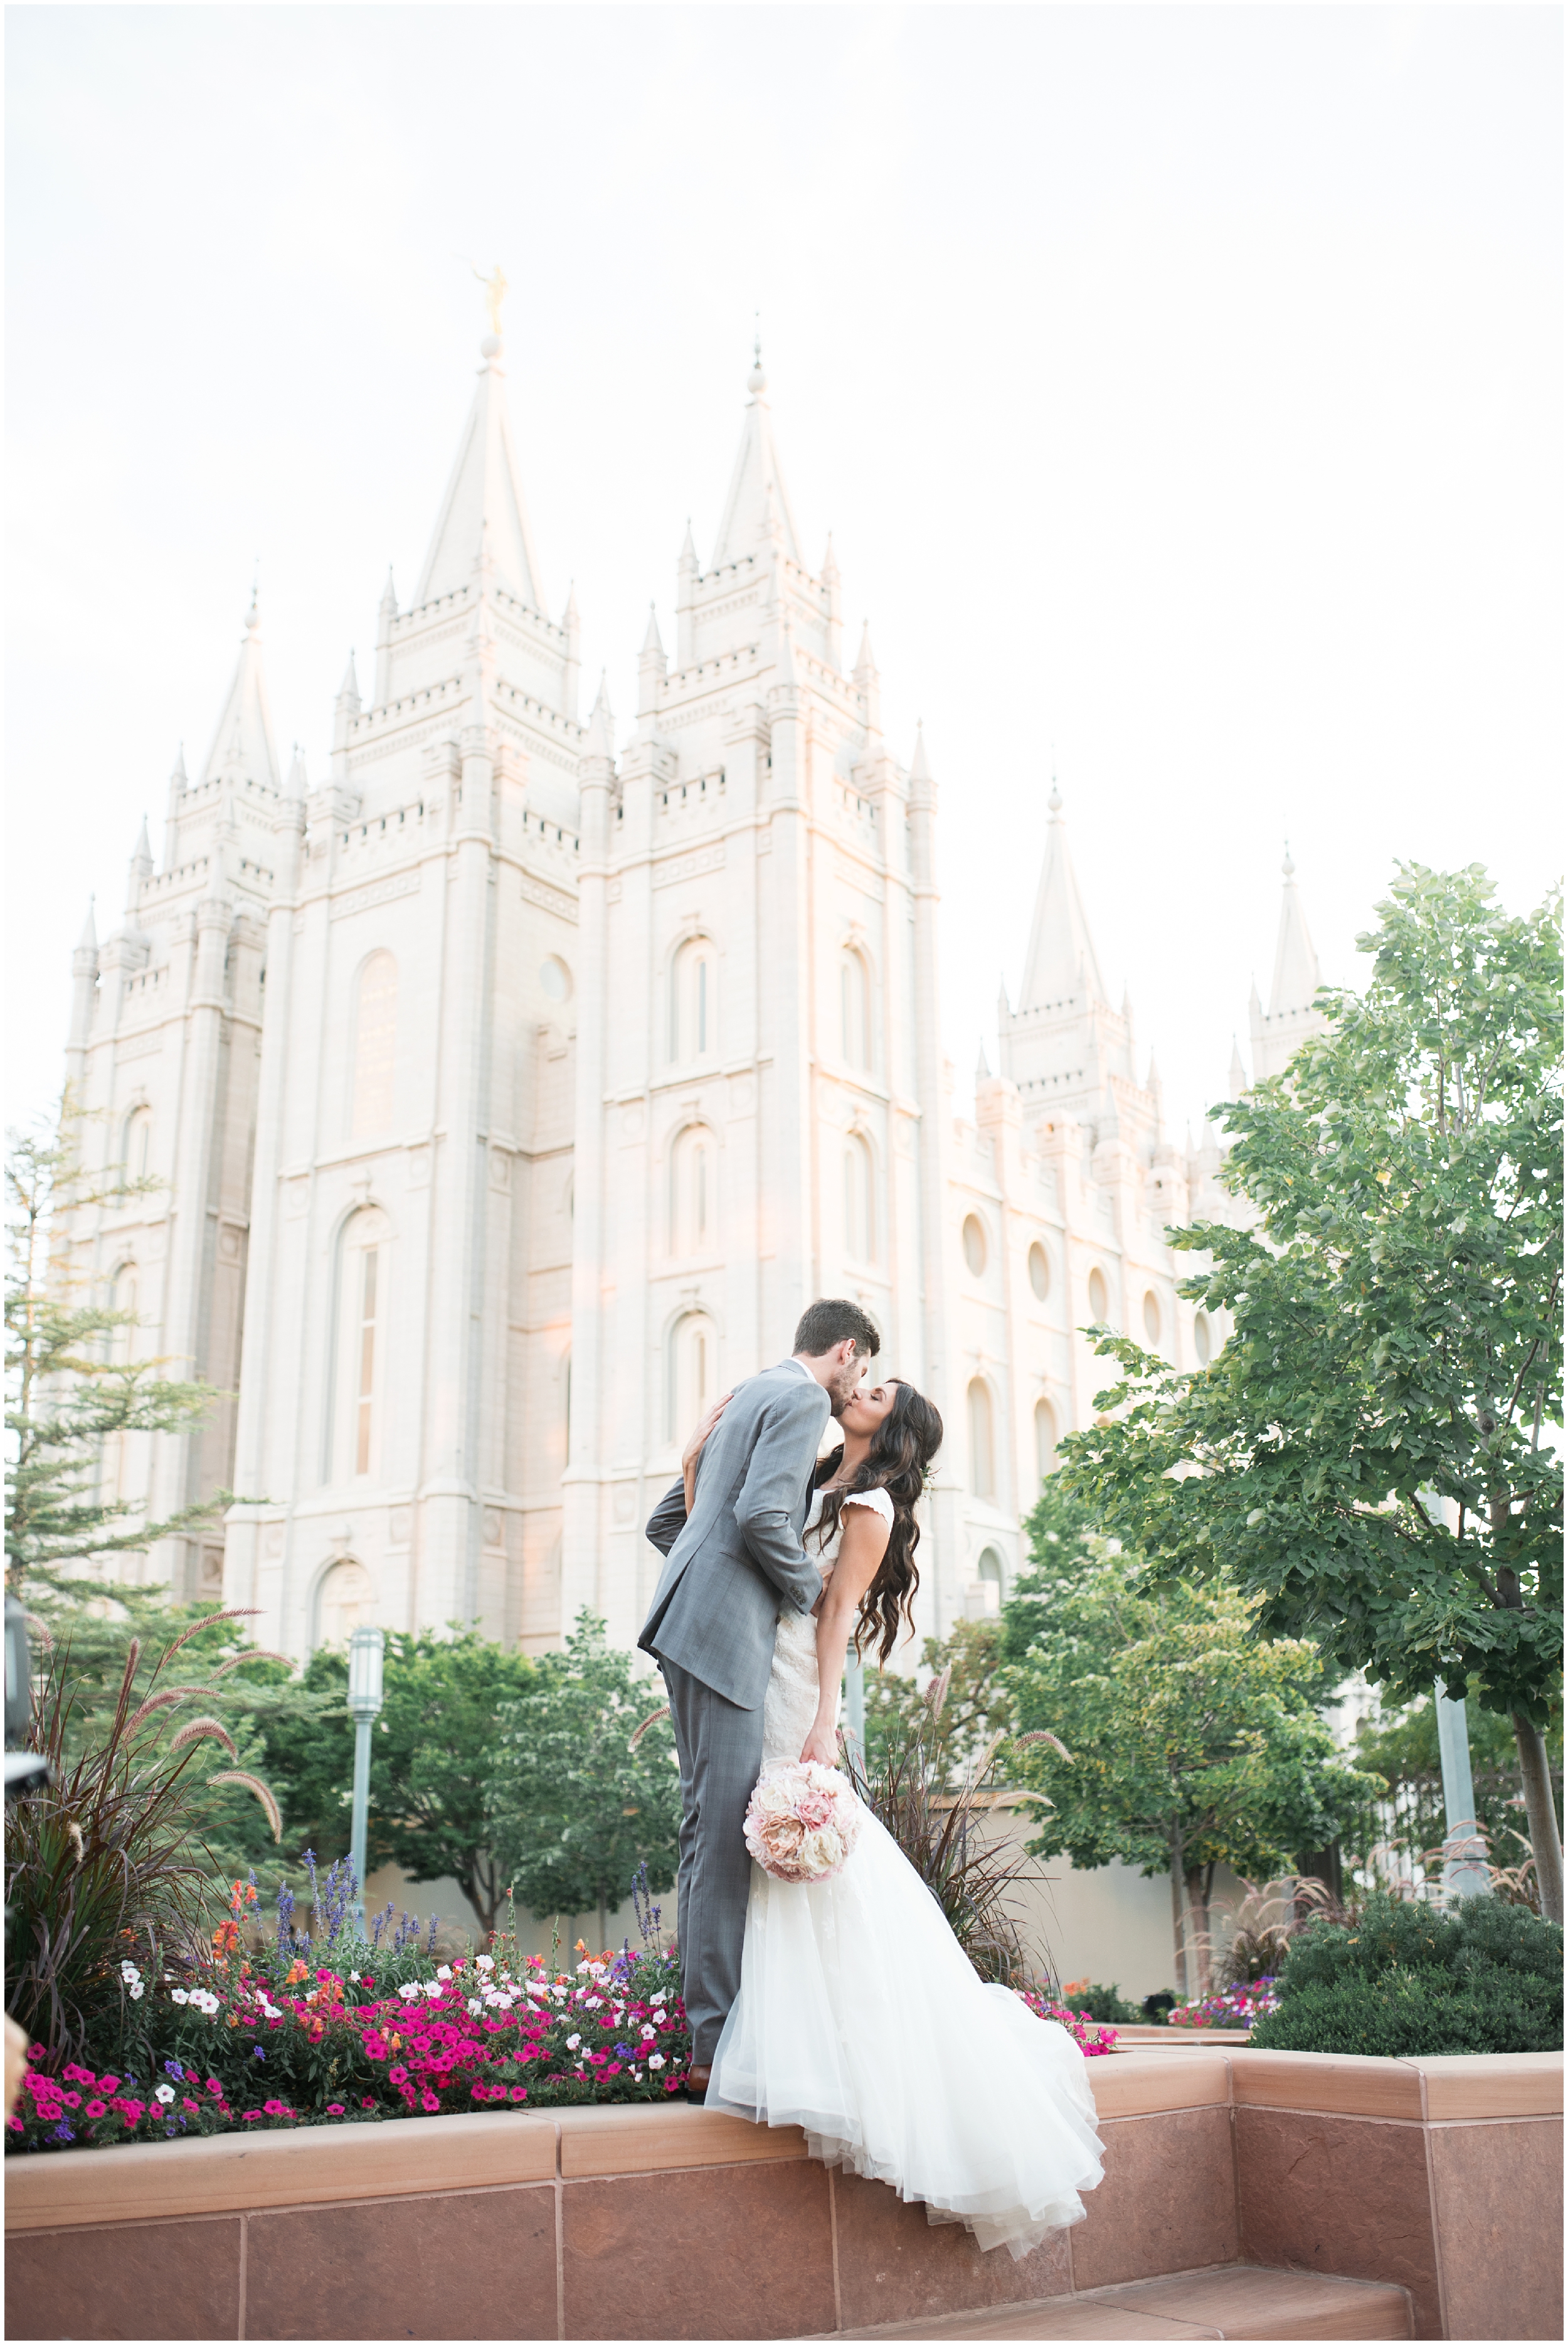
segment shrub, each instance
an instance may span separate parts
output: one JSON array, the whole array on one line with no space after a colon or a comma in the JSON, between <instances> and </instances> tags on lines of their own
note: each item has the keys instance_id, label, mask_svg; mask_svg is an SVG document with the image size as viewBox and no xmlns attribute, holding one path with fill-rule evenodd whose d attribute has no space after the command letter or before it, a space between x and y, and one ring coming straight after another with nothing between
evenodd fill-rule
<instances>
[{"instance_id":1,"label":"shrub","mask_svg":"<svg viewBox=\"0 0 1568 2345\"><path fill-rule=\"evenodd\" d=\"M1316 1921L1293 1941L1280 1982L1280 2007L1255 2025L1250 2041L1260 2047L1406 2056L1562 2049L1563 2041L1563 1930L1522 1908L1483 1896L1467 1899L1447 1912L1373 1893L1358 1920L1345 1924Z\"/></svg>"},{"instance_id":2,"label":"shrub","mask_svg":"<svg viewBox=\"0 0 1568 2345\"><path fill-rule=\"evenodd\" d=\"M1131 2003L1120 1995L1118 1984L1113 1983L1108 1986L1098 1982L1066 1982L1061 1991L1061 2003L1068 2008L1097 2022L1115 2025L1146 2024L1146 2011L1141 2005Z\"/></svg>"},{"instance_id":3,"label":"shrub","mask_svg":"<svg viewBox=\"0 0 1568 2345\"><path fill-rule=\"evenodd\" d=\"M209 1741L233 1752L233 1740L218 1719L193 1717L166 1741L160 1734L162 1711L214 1690L211 1685L158 1685L160 1671L197 1631L191 1628L174 1639L160 1657L146 1692L137 1688L138 1640L128 1647L115 1708L98 1736L73 1758L69 1753L75 1690L69 1644L46 1648L29 1738L51 1766L46 1786L7 1803L5 1816L6 2007L19 2025L61 2057L83 2056L90 2041L118 2059L148 1978L197 1955L209 1921L208 1857L199 1834L209 1783L236 1782L262 1803L277 1831L277 1809L268 1787L244 1771L229 1769L206 1780L192 1763Z\"/></svg>"}]
</instances>

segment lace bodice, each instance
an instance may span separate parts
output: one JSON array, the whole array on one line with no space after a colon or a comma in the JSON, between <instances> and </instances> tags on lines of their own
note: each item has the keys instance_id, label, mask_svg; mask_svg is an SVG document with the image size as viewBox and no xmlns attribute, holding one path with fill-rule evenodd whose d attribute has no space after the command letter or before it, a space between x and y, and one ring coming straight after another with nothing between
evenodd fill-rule
<instances>
[{"instance_id":1,"label":"lace bodice","mask_svg":"<svg viewBox=\"0 0 1568 2345\"><path fill-rule=\"evenodd\" d=\"M769 1684L764 1700L763 1766L797 1761L818 1705L819 1686L815 1644L817 1622L814 1617L787 1608L780 1613ZM846 1495L837 1528L819 1557L824 1579L830 1577L842 1539L844 1509L852 1505L866 1505L891 1524L895 1514L892 1502L881 1488ZM817 1561L816 1545L811 1535L822 1514L823 1492L814 1494L806 1522L806 1552Z\"/></svg>"}]
</instances>

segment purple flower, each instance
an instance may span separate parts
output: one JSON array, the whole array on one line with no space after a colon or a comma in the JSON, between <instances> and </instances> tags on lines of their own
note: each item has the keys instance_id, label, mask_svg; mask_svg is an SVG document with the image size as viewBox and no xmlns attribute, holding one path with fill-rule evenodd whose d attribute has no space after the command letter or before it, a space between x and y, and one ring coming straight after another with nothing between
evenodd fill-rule
<instances>
[{"instance_id":1,"label":"purple flower","mask_svg":"<svg viewBox=\"0 0 1568 2345\"><path fill-rule=\"evenodd\" d=\"M185 2073L180 2064L173 2060L164 2063L166 2074L181 2081L185 2081Z\"/></svg>"}]
</instances>

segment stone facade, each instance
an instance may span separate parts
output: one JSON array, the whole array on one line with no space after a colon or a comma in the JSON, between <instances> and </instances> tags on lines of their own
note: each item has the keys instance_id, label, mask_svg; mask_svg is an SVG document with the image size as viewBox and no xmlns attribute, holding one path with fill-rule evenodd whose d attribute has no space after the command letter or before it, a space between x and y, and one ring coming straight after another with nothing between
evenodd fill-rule
<instances>
[{"instance_id":1,"label":"stone facade","mask_svg":"<svg viewBox=\"0 0 1568 2345\"><path fill-rule=\"evenodd\" d=\"M78 944L68 1062L94 1149L159 1184L77 1220L76 1269L140 1314L137 1341L231 1393L198 1435L137 1437L104 1470L161 1512L215 1487L238 1490L225 1532L155 1549L147 1576L258 1609L260 1639L301 1652L367 1617L396 1628L470 1619L533 1650L558 1642L585 1604L630 1643L656 1576L641 1527L704 1401L786 1351L798 1310L816 1292L856 1294L885 1331L882 1365L930 1391L949 1426L921 1555L923 1631L997 1604L1021 1558L1020 1526L1063 1433L1086 1421L1105 1374L1080 1329L1107 1318L1183 1365L1224 1339L1179 1299L1166 1225L1227 1212L1217 1142L1179 1148L1164 1137L1158 1073L1100 978L1057 793L1020 1000L999 1005L1000 1072L981 1065L970 1122L939 1050L937 783L921 737L904 763L888 744L869 634L846 668L834 550L812 571L797 535L758 367L716 548L704 569L689 534L677 565L673 662L650 614L632 726L618 740L605 688L581 721L577 608L546 615L492 335L422 576L406 609L387 581L368 706L351 661L337 699L330 773L279 770L253 606L231 693L199 781L171 777L163 870L138 839L121 931ZM1310 1025L1317 969L1290 871L1272 999L1251 1018L1258 1071L1275 1071Z\"/></svg>"}]
</instances>

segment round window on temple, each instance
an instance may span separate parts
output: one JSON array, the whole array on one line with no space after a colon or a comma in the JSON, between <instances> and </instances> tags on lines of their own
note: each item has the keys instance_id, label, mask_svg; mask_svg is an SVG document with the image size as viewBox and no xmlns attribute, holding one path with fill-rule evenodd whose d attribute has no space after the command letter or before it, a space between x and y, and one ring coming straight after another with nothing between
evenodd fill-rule
<instances>
[{"instance_id":1,"label":"round window on temple","mask_svg":"<svg viewBox=\"0 0 1568 2345\"><path fill-rule=\"evenodd\" d=\"M986 1245L984 1229L977 1216L971 1214L963 1223L962 1238L965 1261L971 1274L977 1277L984 1274L986 1259Z\"/></svg>"},{"instance_id":2,"label":"round window on temple","mask_svg":"<svg viewBox=\"0 0 1568 2345\"><path fill-rule=\"evenodd\" d=\"M1104 1323L1108 1319L1109 1304L1108 1291L1105 1276L1098 1266L1091 1269L1087 1282L1087 1300L1091 1320L1097 1324Z\"/></svg>"},{"instance_id":3,"label":"round window on temple","mask_svg":"<svg viewBox=\"0 0 1568 2345\"><path fill-rule=\"evenodd\" d=\"M1147 1340L1150 1345L1158 1345L1160 1334L1161 1317L1158 1298L1151 1289L1145 1293L1142 1309L1143 1323Z\"/></svg>"},{"instance_id":4,"label":"round window on temple","mask_svg":"<svg viewBox=\"0 0 1568 2345\"><path fill-rule=\"evenodd\" d=\"M1211 1345L1209 1324L1205 1314L1200 1312L1195 1315L1193 1329L1194 1348L1197 1360L1199 1365L1206 1366L1210 1362Z\"/></svg>"},{"instance_id":5,"label":"round window on temple","mask_svg":"<svg viewBox=\"0 0 1568 2345\"><path fill-rule=\"evenodd\" d=\"M1029 1248L1027 1258L1028 1274L1032 1290L1037 1298L1043 1301L1047 1297L1050 1283L1049 1261L1044 1247L1037 1240Z\"/></svg>"}]
</instances>

